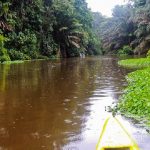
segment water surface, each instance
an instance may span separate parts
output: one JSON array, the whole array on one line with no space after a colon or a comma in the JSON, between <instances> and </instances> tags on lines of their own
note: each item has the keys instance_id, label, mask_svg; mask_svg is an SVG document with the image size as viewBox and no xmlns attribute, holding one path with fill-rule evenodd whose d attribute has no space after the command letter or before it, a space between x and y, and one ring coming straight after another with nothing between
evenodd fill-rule
<instances>
[{"instance_id":1,"label":"water surface","mask_svg":"<svg viewBox=\"0 0 150 150\"><path fill-rule=\"evenodd\" d=\"M122 68L117 65L117 58L109 57L95 57L91 58L79 59L81 58L49 61L39 61L27 62L23 64L4 65L0 65L0 150L94 150L99 137L101 128L105 119L108 114L105 110L106 110L108 106L117 101L127 83L126 84L125 75L132 70ZM134 126L131 122L123 119L126 126L130 132L136 139L142 149L146 150L150 149L149 144L144 144L148 141L150 141L150 136L143 130Z\"/></svg>"}]
</instances>

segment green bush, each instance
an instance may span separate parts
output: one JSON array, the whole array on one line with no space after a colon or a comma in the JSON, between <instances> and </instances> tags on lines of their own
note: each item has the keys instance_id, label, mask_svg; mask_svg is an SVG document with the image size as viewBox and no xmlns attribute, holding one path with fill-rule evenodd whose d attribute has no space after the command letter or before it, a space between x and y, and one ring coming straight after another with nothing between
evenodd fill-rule
<instances>
[{"instance_id":1,"label":"green bush","mask_svg":"<svg viewBox=\"0 0 150 150\"><path fill-rule=\"evenodd\" d=\"M150 49L147 53L147 58L150 58Z\"/></svg>"},{"instance_id":2,"label":"green bush","mask_svg":"<svg viewBox=\"0 0 150 150\"><path fill-rule=\"evenodd\" d=\"M80 50L77 48L70 48L72 49L68 52L70 57L78 57L80 54Z\"/></svg>"},{"instance_id":3,"label":"green bush","mask_svg":"<svg viewBox=\"0 0 150 150\"><path fill-rule=\"evenodd\" d=\"M10 57L7 55L2 55L4 56L0 56L0 62L2 63L6 61L10 61Z\"/></svg>"},{"instance_id":4,"label":"green bush","mask_svg":"<svg viewBox=\"0 0 150 150\"><path fill-rule=\"evenodd\" d=\"M10 58L7 52L7 49L4 48L0 50L0 62L9 61L10 61Z\"/></svg>"},{"instance_id":5,"label":"green bush","mask_svg":"<svg viewBox=\"0 0 150 150\"><path fill-rule=\"evenodd\" d=\"M33 59L38 59L39 54L38 53L37 51L31 51L33 50L29 51L28 51L27 55L28 55Z\"/></svg>"},{"instance_id":6,"label":"green bush","mask_svg":"<svg viewBox=\"0 0 150 150\"><path fill-rule=\"evenodd\" d=\"M18 50L16 51L19 51L23 53L29 55L27 54L31 52L29 51L37 51L37 38L35 34L36 33L34 33L28 29L24 29L26 30L23 32L16 33L14 32L10 34L9 35L9 39L11 39L7 42L9 46L10 45L14 45L15 48L13 48Z\"/></svg>"},{"instance_id":7,"label":"green bush","mask_svg":"<svg viewBox=\"0 0 150 150\"><path fill-rule=\"evenodd\" d=\"M27 55L19 51L13 50L9 50L8 53L10 57L10 58L12 61L17 60L30 60L31 58Z\"/></svg>"},{"instance_id":8,"label":"green bush","mask_svg":"<svg viewBox=\"0 0 150 150\"><path fill-rule=\"evenodd\" d=\"M129 55L133 54L132 48L130 46L126 45L124 46L123 47L123 48L118 50L117 54L120 55Z\"/></svg>"},{"instance_id":9,"label":"green bush","mask_svg":"<svg viewBox=\"0 0 150 150\"><path fill-rule=\"evenodd\" d=\"M7 49L4 48L4 43L7 39L2 35L0 33L0 61L1 63L5 61L10 61L10 58L7 52Z\"/></svg>"},{"instance_id":10,"label":"green bush","mask_svg":"<svg viewBox=\"0 0 150 150\"><path fill-rule=\"evenodd\" d=\"M92 33L89 39L89 40L85 53L89 55L101 55L103 52L101 40L94 34Z\"/></svg>"}]
</instances>

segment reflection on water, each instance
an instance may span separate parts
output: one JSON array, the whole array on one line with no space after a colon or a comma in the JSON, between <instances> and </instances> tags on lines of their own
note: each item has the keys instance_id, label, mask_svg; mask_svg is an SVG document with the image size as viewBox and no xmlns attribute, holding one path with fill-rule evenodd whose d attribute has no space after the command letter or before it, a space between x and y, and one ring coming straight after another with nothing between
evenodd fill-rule
<instances>
[{"instance_id":1,"label":"reflection on water","mask_svg":"<svg viewBox=\"0 0 150 150\"><path fill-rule=\"evenodd\" d=\"M2 65L0 69L0 74L1 72L0 76L1 74L0 79L0 91L5 91L6 83L6 79L9 72L10 66L9 64L5 64L7 65Z\"/></svg>"},{"instance_id":2,"label":"reflection on water","mask_svg":"<svg viewBox=\"0 0 150 150\"><path fill-rule=\"evenodd\" d=\"M88 150L95 149L95 147L99 137L100 127L108 114L105 110L108 105L117 100L123 88L126 84L124 77L128 71L117 66L115 58L107 57L103 58L70 59L65 60L49 61L26 62L25 64L4 65L0 65L0 149L9 150L44 150L67 150L72 149L77 150L84 149Z\"/></svg>"}]
</instances>

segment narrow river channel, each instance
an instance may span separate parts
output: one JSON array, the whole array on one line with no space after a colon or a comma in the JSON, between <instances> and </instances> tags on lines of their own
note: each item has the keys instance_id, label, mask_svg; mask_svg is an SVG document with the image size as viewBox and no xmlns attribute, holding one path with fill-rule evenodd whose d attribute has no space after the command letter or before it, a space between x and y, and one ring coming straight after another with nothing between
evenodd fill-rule
<instances>
[{"instance_id":1,"label":"narrow river channel","mask_svg":"<svg viewBox=\"0 0 150 150\"><path fill-rule=\"evenodd\" d=\"M111 57L93 57L83 59L77 58L73 59L46 61L39 61L27 62L23 64L4 65L0 65L0 150L95 150L96 144L100 135L100 131L103 123L109 113L105 111L106 107L117 101L127 83L126 84L125 75L132 70L122 68L117 65L117 58ZM141 149L146 150L150 150L150 136L146 131L130 121L126 119L121 118L123 121L125 126L137 141Z\"/></svg>"}]
</instances>

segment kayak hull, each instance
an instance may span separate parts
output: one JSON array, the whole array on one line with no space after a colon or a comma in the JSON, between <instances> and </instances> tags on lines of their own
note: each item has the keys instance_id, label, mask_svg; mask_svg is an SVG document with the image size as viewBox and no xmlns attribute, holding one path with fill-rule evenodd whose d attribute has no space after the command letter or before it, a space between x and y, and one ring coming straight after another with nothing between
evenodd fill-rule
<instances>
[{"instance_id":1,"label":"kayak hull","mask_svg":"<svg viewBox=\"0 0 150 150\"><path fill-rule=\"evenodd\" d=\"M119 121L118 119L113 117L108 117L110 118L107 118L103 126L103 127L96 150L139 150L138 146L134 140L132 139L130 135L124 127Z\"/></svg>"}]
</instances>

